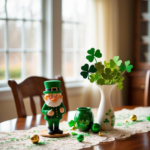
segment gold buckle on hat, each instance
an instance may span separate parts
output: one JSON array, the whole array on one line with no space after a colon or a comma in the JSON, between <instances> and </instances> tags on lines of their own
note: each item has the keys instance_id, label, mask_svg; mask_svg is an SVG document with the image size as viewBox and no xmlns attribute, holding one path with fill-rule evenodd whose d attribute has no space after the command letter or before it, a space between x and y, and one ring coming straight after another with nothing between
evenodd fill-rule
<instances>
[{"instance_id":1,"label":"gold buckle on hat","mask_svg":"<svg viewBox=\"0 0 150 150\"><path fill-rule=\"evenodd\" d=\"M57 87L53 87L52 86L51 91L58 91L58 88Z\"/></svg>"}]
</instances>

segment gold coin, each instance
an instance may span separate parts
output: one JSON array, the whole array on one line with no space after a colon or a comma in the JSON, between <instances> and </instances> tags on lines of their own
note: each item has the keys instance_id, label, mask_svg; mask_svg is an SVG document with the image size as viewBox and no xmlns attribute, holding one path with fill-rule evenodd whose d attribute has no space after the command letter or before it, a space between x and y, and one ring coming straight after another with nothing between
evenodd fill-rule
<instances>
[{"instance_id":1,"label":"gold coin","mask_svg":"<svg viewBox=\"0 0 150 150\"><path fill-rule=\"evenodd\" d=\"M100 136L104 135L102 134L104 133L100 131L98 134Z\"/></svg>"},{"instance_id":2,"label":"gold coin","mask_svg":"<svg viewBox=\"0 0 150 150\"><path fill-rule=\"evenodd\" d=\"M132 121L136 121L137 120L137 116L136 115L132 115L131 117L130 115L130 120Z\"/></svg>"},{"instance_id":3,"label":"gold coin","mask_svg":"<svg viewBox=\"0 0 150 150\"><path fill-rule=\"evenodd\" d=\"M32 143L38 143L39 141L39 136L35 134L36 135L32 135L30 139Z\"/></svg>"},{"instance_id":4,"label":"gold coin","mask_svg":"<svg viewBox=\"0 0 150 150\"><path fill-rule=\"evenodd\" d=\"M74 126L73 125L72 130L76 130L76 127Z\"/></svg>"}]
</instances>

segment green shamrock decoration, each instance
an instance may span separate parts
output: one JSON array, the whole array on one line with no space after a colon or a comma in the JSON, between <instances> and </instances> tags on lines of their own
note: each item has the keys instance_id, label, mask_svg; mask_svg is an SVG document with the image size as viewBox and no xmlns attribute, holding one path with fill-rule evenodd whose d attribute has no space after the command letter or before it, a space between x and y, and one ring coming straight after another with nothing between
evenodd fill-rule
<instances>
[{"instance_id":1,"label":"green shamrock decoration","mask_svg":"<svg viewBox=\"0 0 150 150\"><path fill-rule=\"evenodd\" d=\"M123 82L119 82L118 84L117 82L117 86L121 91L123 88L123 84L122 86Z\"/></svg>"},{"instance_id":2,"label":"green shamrock decoration","mask_svg":"<svg viewBox=\"0 0 150 150\"><path fill-rule=\"evenodd\" d=\"M97 82L98 85L104 85L105 81L104 79L100 78Z\"/></svg>"},{"instance_id":3,"label":"green shamrock decoration","mask_svg":"<svg viewBox=\"0 0 150 150\"><path fill-rule=\"evenodd\" d=\"M133 65L129 65L130 63L129 59L128 61L125 61L125 64L127 72L130 73L132 68L133 68Z\"/></svg>"},{"instance_id":4,"label":"green shamrock decoration","mask_svg":"<svg viewBox=\"0 0 150 150\"><path fill-rule=\"evenodd\" d=\"M88 80L92 83L96 82L97 84L103 86L101 85L106 85L117 84L117 86L121 91L123 88L123 80L125 79L123 76L123 75L126 71L129 73L130 73L133 67L133 65L130 65L130 61L129 60L122 64L122 60L119 60L119 56L114 56L113 59L110 59L109 62L104 61L104 63L100 62L102 61L97 62L96 58L100 58L103 56L98 48L95 52L95 50L96 49L92 48L86 52L89 54L86 57L86 58L89 62L93 62L95 59L95 64L94 64L89 67L89 65L87 64L83 64L85 65L81 67L81 71L82 70L80 74L84 77L82 78L87 78L88 76Z\"/></svg>"},{"instance_id":5,"label":"green shamrock decoration","mask_svg":"<svg viewBox=\"0 0 150 150\"><path fill-rule=\"evenodd\" d=\"M110 68L115 68L116 66L116 64L113 59L110 59Z\"/></svg>"},{"instance_id":6,"label":"green shamrock decoration","mask_svg":"<svg viewBox=\"0 0 150 150\"><path fill-rule=\"evenodd\" d=\"M72 132L70 133L74 136L79 134L76 134L78 133Z\"/></svg>"},{"instance_id":7,"label":"green shamrock decoration","mask_svg":"<svg viewBox=\"0 0 150 150\"><path fill-rule=\"evenodd\" d=\"M95 80L95 74L91 74L90 77L90 81L92 84Z\"/></svg>"},{"instance_id":8,"label":"green shamrock decoration","mask_svg":"<svg viewBox=\"0 0 150 150\"><path fill-rule=\"evenodd\" d=\"M104 64L103 66L102 62L99 62L95 64L95 68L97 69L97 73L100 74L104 72Z\"/></svg>"},{"instance_id":9,"label":"green shamrock decoration","mask_svg":"<svg viewBox=\"0 0 150 150\"><path fill-rule=\"evenodd\" d=\"M111 74L111 69L110 68L106 68L105 71L105 73L102 73L102 77L107 80L111 80L113 77Z\"/></svg>"},{"instance_id":10,"label":"green shamrock decoration","mask_svg":"<svg viewBox=\"0 0 150 150\"><path fill-rule=\"evenodd\" d=\"M91 55L87 55L86 58L88 60L90 61L88 62L93 62L93 61L95 57L100 58L102 57L102 55L99 49L98 48L95 53L95 50L96 49L92 48L86 52Z\"/></svg>"},{"instance_id":11,"label":"green shamrock decoration","mask_svg":"<svg viewBox=\"0 0 150 150\"><path fill-rule=\"evenodd\" d=\"M80 74L84 77L82 78L87 78L89 73L95 73L97 71L95 67L93 66L95 65L91 65L89 69L89 65L87 64L85 64L85 65L80 68L83 70Z\"/></svg>"},{"instance_id":12,"label":"green shamrock decoration","mask_svg":"<svg viewBox=\"0 0 150 150\"><path fill-rule=\"evenodd\" d=\"M104 60L104 64L106 68L110 68L110 63L105 61Z\"/></svg>"},{"instance_id":13,"label":"green shamrock decoration","mask_svg":"<svg viewBox=\"0 0 150 150\"><path fill-rule=\"evenodd\" d=\"M102 122L105 123L107 123L105 124L109 123L109 121L107 118Z\"/></svg>"},{"instance_id":14,"label":"green shamrock decoration","mask_svg":"<svg viewBox=\"0 0 150 150\"><path fill-rule=\"evenodd\" d=\"M112 120L114 117L114 115L112 115L111 118Z\"/></svg>"},{"instance_id":15,"label":"green shamrock decoration","mask_svg":"<svg viewBox=\"0 0 150 150\"><path fill-rule=\"evenodd\" d=\"M106 116L108 117L109 116L111 120L111 126L115 125L114 124L114 117L113 112L112 114L110 108L107 113L106 111ZM107 119L105 119L104 123L107 122Z\"/></svg>"},{"instance_id":16,"label":"green shamrock decoration","mask_svg":"<svg viewBox=\"0 0 150 150\"><path fill-rule=\"evenodd\" d=\"M122 72L125 71L126 67L125 65L121 64L120 69L118 69Z\"/></svg>"},{"instance_id":17,"label":"green shamrock decoration","mask_svg":"<svg viewBox=\"0 0 150 150\"><path fill-rule=\"evenodd\" d=\"M115 68L112 72L112 74L114 77L117 76L118 70L116 69Z\"/></svg>"},{"instance_id":18,"label":"green shamrock decoration","mask_svg":"<svg viewBox=\"0 0 150 150\"><path fill-rule=\"evenodd\" d=\"M99 79L99 74L98 73L94 74L94 73L90 75L89 79L92 84L94 81Z\"/></svg>"},{"instance_id":19,"label":"green shamrock decoration","mask_svg":"<svg viewBox=\"0 0 150 150\"><path fill-rule=\"evenodd\" d=\"M122 62L122 60L119 60L119 56L114 56L114 58L113 59L117 66L120 66Z\"/></svg>"}]
</instances>

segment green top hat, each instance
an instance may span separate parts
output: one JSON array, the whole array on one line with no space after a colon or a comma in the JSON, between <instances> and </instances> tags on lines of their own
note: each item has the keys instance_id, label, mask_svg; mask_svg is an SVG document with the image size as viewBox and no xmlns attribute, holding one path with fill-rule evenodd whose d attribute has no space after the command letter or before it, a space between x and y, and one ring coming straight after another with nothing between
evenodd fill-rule
<instances>
[{"instance_id":1,"label":"green top hat","mask_svg":"<svg viewBox=\"0 0 150 150\"><path fill-rule=\"evenodd\" d=\"M42 93L46 94L59 93L63 92L60 90L60 87L61 81L57 80L48 80L50 81L45 81L44 83L45 87L45 91Z\"/></svg>"}]
</instances>

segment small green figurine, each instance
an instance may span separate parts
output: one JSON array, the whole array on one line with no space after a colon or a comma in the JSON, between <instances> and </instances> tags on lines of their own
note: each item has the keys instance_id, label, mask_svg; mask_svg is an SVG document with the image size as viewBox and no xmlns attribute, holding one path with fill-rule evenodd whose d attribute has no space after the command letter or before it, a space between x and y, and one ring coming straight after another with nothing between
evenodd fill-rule
<instances>
[{"instance_id":1,"label":"small green figurine","mask_svg":"<svg viewBox=\"0 0 150 150\"><path fill-rule=\"evenodd\" d=\"M56 133L57 134L62 134L63 132L63 131L59 129L59 123L62 118L62 116L66 111L66 110L62 102L63 96L61 95L62 91L60 90L60 86L61 82L58 80L49 80L44 82L45 88L46 89L43 93L45 94L44 99L45 103L42 108L42 112L45 116L44 119L47 120L48 124L48 134L52 135Z\"/></svg>"}]
</instances>

